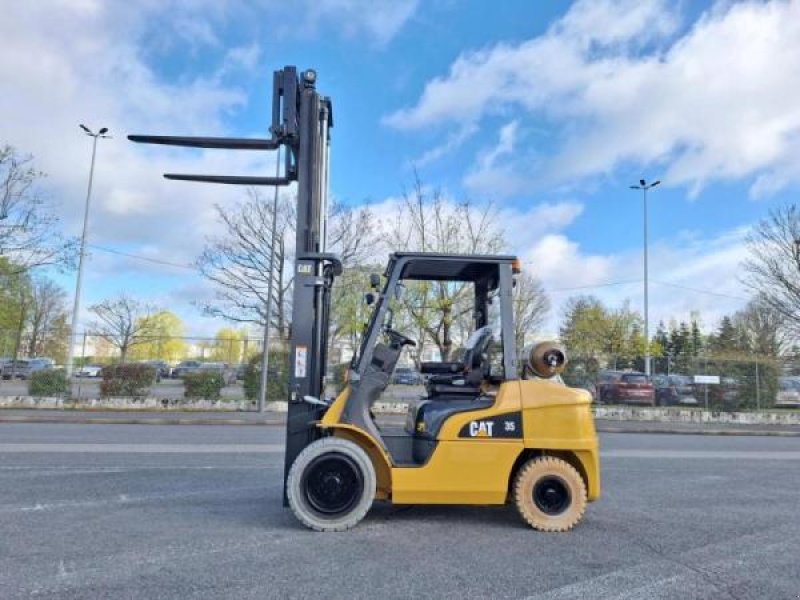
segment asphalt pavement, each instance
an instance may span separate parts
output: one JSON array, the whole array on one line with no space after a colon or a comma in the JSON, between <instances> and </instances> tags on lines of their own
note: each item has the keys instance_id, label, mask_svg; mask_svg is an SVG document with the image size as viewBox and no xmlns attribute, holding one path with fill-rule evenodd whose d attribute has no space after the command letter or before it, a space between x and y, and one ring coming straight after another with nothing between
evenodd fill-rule
<instances>
[{"instance_id":1,"label":"asphalt pavement","mask_svg":"<svg viewBox=\"0 0 800 600\"><path fill-rule=\"evenodd\" d=\"M800 441L795 437L732 437L632 434L601 434L603 495L575 530L566 534L540 534L524 526L511 507L396 507L379 503L356 529L341 534L319 534L305 530L281 504L283 428L256 426L169 426L0 423L0 598L214 598L520 598L543 599L668 598L797 599L800 594Z\"/></svg>"}]
</instances>

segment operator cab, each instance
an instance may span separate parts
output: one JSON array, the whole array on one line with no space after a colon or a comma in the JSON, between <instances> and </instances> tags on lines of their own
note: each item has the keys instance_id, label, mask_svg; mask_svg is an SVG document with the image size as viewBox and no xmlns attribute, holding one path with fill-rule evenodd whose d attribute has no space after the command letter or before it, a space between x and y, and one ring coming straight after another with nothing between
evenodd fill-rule
<instances>
[{"instance_id":1,"label":"operator cab","mask_svg":"<svg viewBox=\"0 0 800 600\"><path fill-rule=\"evenodd\" d=\"M425 464L435 449L439 432L449 417L459 413L490 408L494 403L499 384L505 380L518 378L513 327L512 302L513 274L517 272L517 262L514 256L487 256L422 253L394 253L385 272L385 284L374 299L375 306L359 351L352 361L350 378L351 390L342 414L342 420L365 429L383 444L396 466L419 466ZM439 360L418 361L421 373L426 376L426 395L410 403L405 429L378 427L370 410L391 381L392 374L404 352L421 352L411 332L421 332L430 350L432 337L436 337ZM436 314L436 323L426 322L426 316Z\"/></svg>"}]
</instances>

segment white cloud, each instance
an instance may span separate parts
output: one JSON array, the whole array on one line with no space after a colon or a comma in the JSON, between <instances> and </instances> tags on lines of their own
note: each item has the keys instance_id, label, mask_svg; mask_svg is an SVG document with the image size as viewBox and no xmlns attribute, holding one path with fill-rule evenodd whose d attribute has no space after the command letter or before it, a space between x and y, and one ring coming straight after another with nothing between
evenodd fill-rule
<instances>
[{"instance_id":1,"label":"white cloud","mask_svg":"<svg viewBox=\"0 0 800 600\"><path fill-rule=\"evenodd\" d=\"M468 123L446 137L444 142L426 151L416 159L410 161L413 166L418 167L422 167L432 163L456 150L479 130L478 126L473 123Z\"/></svg>"},{"instance_id":2,"label":"white cloud","mask_svg":"<svg viewBox=\"0 0 800 600\"><path fill-rule=\"evenodd\" d=\"M160 175L165 171L208 173L262 173L275 162L259 153L201 152L137 146L124 139L130 133L225 134L225 116L247 103L246 92L228 84L211 66L209 72L176 82L163 80L148 66L145 40L153 10L162 9L154 3L123 4L86 1L82 2L18 3L5 7L0 32L6 51L0 54L0 78L5 93L0 94L0 114L6 115L0 127L0 139L36 156L36 166L49 175L43 182L48 194L60 208L65 235L79 235L92 143L77 127L81 121L94 128L109 127L114 138L99 141L89 229L89 243L182 264L193 263L207 236L219 230L212 204L232 202L245 194L243 189L166 182ZM124 287L137 286L140 295L159 294L169 285L166 275L177 270L90 249L83 303L84 307ZM257 56L256 45L231 50L224 62L246 69ZM169 307L196 318L197 312L184 300ZM68 288L74 285L72 277L61 279Z\"/></svg>"},{"instance_id":3,"label":"white cloud","mask_svg":"<svg viewBox=\"0 0 800 600\"><path fill-rule=\"evenodd\" d=\"M223 76L238 70L251 71L257 67L261 56L262 50L258 43L253 42L247 45L234 47L228 50L225 55L222 66L220 69L219 76Z\"/></svg>"},{"instance_id":4,"label":"white cloud","mask_svg":"<svg viewBox=\"0 0 800 600\"><path fill-rule=\"evenodd\" d=\"M487 116L510 112L553 122L560 137L560 150L535 173L522 173L533 178L547 177L554 181L608 172L626 161L663 165L668 184L686 184L696 193L710 181L757 177L751 193L758 197L800 180L800 171L796 167L797 140L800 133L800 79L792 75L800 71L800 1L719 3L678 36L679 16L673 4L661 1L595 2L579 1L541 36L518 44L501 43L457 57L446 75L429 81L416 105L386 116L387 124L402 129L415 129L445 123L474 123Z\"/></svg>"},{"instance_id":5,"label":"white cloud","mask_svg":"<svg viewBox=\"0 0 800 600\"><path fill-rule=\"evenodd\" d=\"M314 32L323 24L333 24L337 32L349 37L365 36L371 41L381 45L385 44L393 38L413 15L418 5L418 0L304 0L293 5L292 10L303 17L305 33ZM283 14L286 10L286 3L267 0L263 5L271 5Z\"/></svg>"},{"instance_id":6,"label":"white cloud","mask_svg":"<svg viewBox=\"0 0 800 600\"><path fill-rule=\"evenodd\" d=\"M741 227L710 238L677 236L658 240L650 247L649 267L650 291L650 327L653 332L659 321L688 320L692 313L698 313L706 330L714 329L721 317L742 308L750 294L740 281L740 264L747 254L744 240L747 230ZM549 327L552 332L556 331L567 299L573 295L592 294L612 306L618 306L628 300L633 308L643 314L643 268L641 251L634 250L604 255L585 253L576 242L561 234L552 234L533 242L526 254L526 265L541 277L551 297L554 306ZM605 285L626 282L618 285Z\"/></svg>"},{"instance_id":7,"label":"white cloud","mask_svg":"<svg viewBox=\"0 0 800 600\"><path fill-rule=\"evenodd\" d=\"M522 158L515 155L515 149L518 145L518 138L519 121L514 120L500 128L497 143L492 147L481 152L471 170L465 175L463 183L466 188L473 192L498 196L507 196L525 189L526 179L515 170Z\"/></svg>"},{"instance_id":8,"label":"white cloud","mask_svg":"<svg viewBox=\"0 0 800 600\"><path fill-rule=\"evenodd\" d=\"M523 261L523 268L541 279L551 299L552 308L542 334L557 334L565 302L572 296L590 293L611 306L619 306L627 300L633 309L643 313L643 275L642 252L640 248L602 253L587 251L578 240L570 236L569 228L584 213L584 204L571 200L534 203L529 207L502 207L497 212L496 221L503 229L507 252L515 254ZM750 294L739 279L740 265L747 253L744 241L748 228L736 228L707 238L695 232L676 232L651 242L649 256L650 286L650 325L653 332L659 321L688 320L693 313L698 313L706 330L714 329L723 315L730 314L743 306ZM403 202L402 198L391 197L370 206L377 222L387 231L395 226L397 214ZM455 201L444 191L443 198L448 205ZM384 248L380 254L391 252L391 248ZM379 263L385 256L377 256ZM425 188L426 196L432 191Z\"/></svg>"},{"instance_id":9,"label":"white cloud","mask_svg":"<svg viewBox=\"0 0 800 600\"><path fill-rule=\"evenodd\" d=\"M509 249L524 255L536 238L563 231L583 213L584 205L573 201L560 201L558 202L538 202L526 210L518 208L502 208L498 211L497 222L503 227L507 244Z\"/></svg>"}]
</instances>

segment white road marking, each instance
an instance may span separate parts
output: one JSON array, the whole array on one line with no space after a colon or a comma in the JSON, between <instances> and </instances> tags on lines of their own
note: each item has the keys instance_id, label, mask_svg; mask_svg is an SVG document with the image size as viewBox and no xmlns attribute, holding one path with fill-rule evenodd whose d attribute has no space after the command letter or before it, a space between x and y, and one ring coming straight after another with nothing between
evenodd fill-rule
<instances>
[{"instance_id":1,"label":"white road marking","mask_svg":"<svg viewBox=\"0 0 800 600\"><path fill-rule=\"evenodd\" d=\"M251 492L264 493L265 486L249 486L247 487L204 489L179 492L148 494L130 496L122 494L114 497L85 500L64 501L17 506L11 505L0 506L0 514L41 512L80 508L93 508L101 506L139 504L154 502L162 503L167 507L168 501L180 498L187 498L218 495L229 496L234 493Z\"/></svg>"},{"instance_id":2,"label":"white road marking","mask_svg":"<svg viewBox=\"0 0 800 600\"><path fill-rule=\"evenodd\" d=\"M730 460L800 460L800 451L771 451L697 450L647 450L620 449L614 450L601 451L601 458L633 458L656 459L697 459Z\"/></svg>"},{"instance_id":3,"label":"white road marking","mask_svg":"<svg viewBox=\"0 0 800 600\"><path fill-rule=\"evenodd\" d=\"M225 471L234 470L270 470L284 467L267 463L250 465L162 465L154 466L141 464L118 466L107 466L41 465L28 465L0 466L0 474L31 471L36 472L48 472L73 474L94 473L114 473L140 471L151 471L196 470L200 471L211 470L221 470Z\"/></svg>"},{"instance_id":4,"label":"white road marking","mask_svg":"<svg viewBox=\"0 0 800 600\"><path fill-rule=\"evenodd\" d=\"M88 453L111 454L222 454L244 453L255 454L274 454L283 453L284 448L283 444L139 444L101 443L1 443L0 448L0 454L7 453Z\"/></svg>"}]
</instances>

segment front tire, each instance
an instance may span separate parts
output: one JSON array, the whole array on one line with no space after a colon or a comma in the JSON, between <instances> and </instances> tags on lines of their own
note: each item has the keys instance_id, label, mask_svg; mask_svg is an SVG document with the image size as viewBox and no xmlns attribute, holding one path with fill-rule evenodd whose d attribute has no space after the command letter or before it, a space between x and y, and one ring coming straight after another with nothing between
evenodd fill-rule
<instances>
[{"instance_id":1,"label":"front tire","mask_svg":"<svg viewBox=\"0 0 800 600\"><path fill-rule=\"evenodd\" d=\"M341 438L327 437L313 442L302 451L291 466L287 480L287 493L289 504L297 519L309 528L319 531L343 531L354 527L366 514L372 505L376 490L376 476L373 464L365 451L355 443Z\"/></svg>"},{"instance_id":2,"label":"front tire","mask_svg":"<svg viewBox=\"0 0 800 600\"><path fill-rule=\"evenodd\" d=\"M515 478L513 497L521 518L536 530L548 532L564 532L570 530L582 519L587 501L587 495L585 483L575 468L567 462L559 458L546 456L530 460L521 467Z\"/></svg>"}]
</instances>

